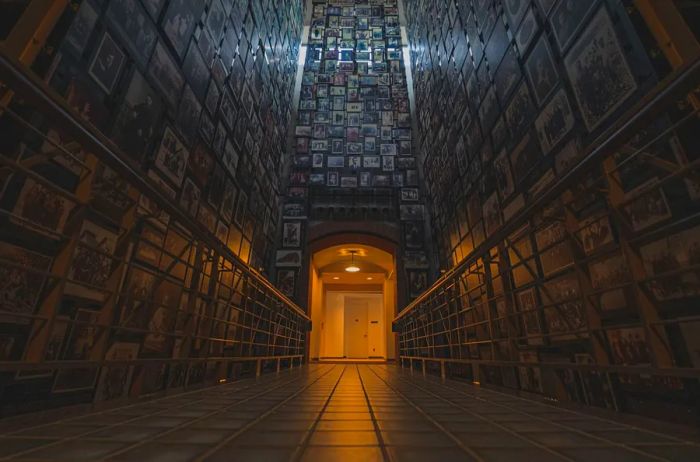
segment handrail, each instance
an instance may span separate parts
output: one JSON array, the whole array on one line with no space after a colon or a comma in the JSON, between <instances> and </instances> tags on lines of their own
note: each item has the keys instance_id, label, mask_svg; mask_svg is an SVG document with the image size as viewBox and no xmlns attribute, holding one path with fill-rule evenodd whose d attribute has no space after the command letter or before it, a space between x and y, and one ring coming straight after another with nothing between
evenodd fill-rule
<instances>
[{"instance_id":1,"label":"handrail","mask_svg":"<svg viewBox=\"0 0 700 462\"><path fill-rule=\"evenodd\" d=\"M581 372L631 374L648 375L665 377L684 378L700 378L700 369L683 368L679 367L667 368L660 368L649 366L616 365L596 364L586 364L563 362L541 362L537 363L516 361L448 358L401 355L399 358L399 364L404 360L411 361L421 361L443 363L477 365L500 367L525 367L545 369L550 370L569 369Z\"/></svg>"},{"instance_id":2,"label":"handrail","mask_svg":"<svg viewBox=\"0 0 700 462\"><path fill-rule=\"evenodd\" d=\"M74 110L67 105L61 96L34 75L28 72L26 67L10 56L4 46L0 44L0 82L7 86L9 90L16 92L24 99L32 102L42 109L44 115L55 125L81 142L83 146L117 173L121 175L143 193L145 193L170 215L176 218L190 233L207 246L226 258L234 262L249 276L264 286L300 316L310 322L308 315L270 282L237 256L227 247L219 242L212 232L194 220L160 192L132 163L107 137L81 119Z\"/></svg>"},{"instance_id":3,"label":"handrail","mask_svg":"<svg viewBox=\"0 0 700 462\"><path fill-rule=\"evenodd\" d=\"M636 104L623 114L616 123L590 143L589 151L585 156L551 187L543 191L498 230L470 252L459 264L445 273L417 298L398 313L392 322L397 322L423 302L451 277L461 272L526 222L534 212L565 190L573 180L594 162L622 144L660 112L676 102L676 98L682 98L695 89L700 81L700 56L697 57L672 73L660 82Z\"/></svg>"}]
</instances>

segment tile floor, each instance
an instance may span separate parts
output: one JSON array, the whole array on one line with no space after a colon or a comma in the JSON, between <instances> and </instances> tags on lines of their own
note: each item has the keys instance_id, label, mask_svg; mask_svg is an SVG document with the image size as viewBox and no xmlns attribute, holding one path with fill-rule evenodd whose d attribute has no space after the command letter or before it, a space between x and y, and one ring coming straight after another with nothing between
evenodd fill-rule
<instances>
[{"instance_id":1,"label":"tile floor","mask_svg":"<svg viewBox=\"0 0 700 462\"><path fill-rule=\"evenodd\" d=\"M0 432L0 460L27 461L324 461L539 461L693 461L700 461L700 446L695 443L621 423L567 410L450 380L445 383L387 365L322 364L225 385L104 411L74 416L51 423Z\"/></svg>"}]
</instances>

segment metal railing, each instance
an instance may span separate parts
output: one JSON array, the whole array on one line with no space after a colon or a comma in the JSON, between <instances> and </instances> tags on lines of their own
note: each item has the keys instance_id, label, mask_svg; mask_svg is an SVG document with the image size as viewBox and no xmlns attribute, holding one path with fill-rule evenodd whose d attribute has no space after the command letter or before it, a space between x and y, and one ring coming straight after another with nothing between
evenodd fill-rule
<instances>
[{"instance_id":1,"label":"metal railing","mask_svg":"<svg viewBox=\"0 0 700 462\"><path fill-rule=\"evenodd\" d=\"M232 380L251 365L259 375L264 369L304 363L306 333L310 328L310 319L303 310L229 248L229 244L171 197L122 151L67 104L65 100L0 48L0 123L5 131L0 149L0 267L3 277L14 278L22 291L0 288L9 297L0 303L0 375L4 389L2 406L20 397L30 409L34 399L59 405L65 395L70 403L113 399L115 376L122 379L120 395L135 397L159 391ZM28 206L29 189L43 202L68 211L57 219L49 212ZM50 395L20 393L24 384L43 384L36 387L51 390ZM97 268L99 275L85 273L87 268ZM107 182L111 185L107 193L99 185Z\"/></svg>"},{"instance_id":2,"label":"metal railing","mask_svg":"<svg viewBox=\"0 0 700 462\"><path fill-rule=\"evenodd\" d=\"M400 364L442 375L460 375L470 380L545 394L550 398L623 408L622 400L632 389L681 394L695 387L700 376L700 365L676 350L669 338L687 326L700 326L700 316L688 309L690 305L658 298L664 280L697 274L697 265L693 264L652 274L645 270L639 248L661 238L677 236L700 224L698 209L675 211L657 224L637 229L630 219L630 211L638 201L668 187L697 179L698 160L672 161L654 153L652 147L676 132L693 130L698 120L698 111L689 101L700 85L700 59L695 59L663 80L619 118L584 151L579 161L542 191L527 200L520 210L467 254L461 262L441 276L429 289L400 311L394 320L394 330L399 335ZM576 213L576 201L589 194L608 207L595 213L611 221L618 232L614 239L592 252L584 251L579 232L586 226ZM649 348L649 358L633 363L620 363L609 335L613 330L642 328ZM587 272L590 264L619 252L630 266L630 279L601 287ZM655 181L630 191L621 186L620 172L631 164L661 171ZM567 265L545 275L537 259L560 244L572 250ZM580 292L562 297L552 296L546 284L567 273L581 284ZM556 222L567 231L565 237L536 251L534 232ZM636 305L608 314L600 298L616 291L628 292ZM552 332L547 320L555 316L567 320L564 313L582 309L583 325L573 326L565 321L561 331ZM593 383L611 397L603 404L593 402L584 390ZM524 307L519 295L534 289L534 306ZM682 115L669 119L666 113L683 108ZM651 129L660 119L667 122L660 131ZM548 390L541 383L548 381L560 384ZM549 358L537 357L540 347L544 347Z\"/></svg>"}]
</instances>

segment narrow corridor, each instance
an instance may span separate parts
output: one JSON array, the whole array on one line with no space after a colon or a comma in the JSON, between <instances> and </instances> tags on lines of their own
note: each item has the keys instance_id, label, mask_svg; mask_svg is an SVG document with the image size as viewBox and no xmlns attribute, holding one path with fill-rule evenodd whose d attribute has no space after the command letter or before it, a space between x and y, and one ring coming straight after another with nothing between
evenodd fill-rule
<instances>
[{"instance_id":1,"label":"narrow corridor","mask_svg":"<svg viewBox=\"0 0 700 462\"><path fill-rule=\"evenodd\" d=\"M109 460L190 461L382 461L515 461L594 460L598 461L700 460L700 446L693 442L597 417L563 409L450 380L444 382L393 366L348 364L344 365L314 365L286 372L195 391L99 412L83 414L19 429L16 421L11 430L0 428L0 460L47 461Z\"/></svg>"}]
</instances>

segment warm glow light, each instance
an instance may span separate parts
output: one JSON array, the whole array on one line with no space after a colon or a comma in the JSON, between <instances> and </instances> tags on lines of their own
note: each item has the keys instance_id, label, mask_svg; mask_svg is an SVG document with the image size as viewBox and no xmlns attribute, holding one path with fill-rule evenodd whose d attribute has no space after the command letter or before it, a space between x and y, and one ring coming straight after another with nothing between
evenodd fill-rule
<instances>
[{"instance_id":1,"label":"warm glow light","mask_svg":"<svg viewBox=\"0 0 700 462\"><path fill-rule=\"evenodd\" d=\"M346 273L347 272L351 272L353 273L355 272L359 272L360 270L360 268L356 266L352 265L345 268Z\"/></svg>"},{"instance_id":2,"label":"warm glow light","mask_svg":"<svg viewBox=\"0 0 700 462\"><path fill-rule=\"evenodd\" d=\"M332 280L337 280L341 279L337 276L332 278L334 279Z\"/></svg>"},{"instance_id":3,"label":"warm glow light","mask_svg":"<svg viewBox=\"0 0 700 462\"><path fill-rule=\"evenodd\" d=\"M374 278L370 277L365 278L369 281L370 280L374 280L372 279Z\"/></svg>"}]
</instances>

